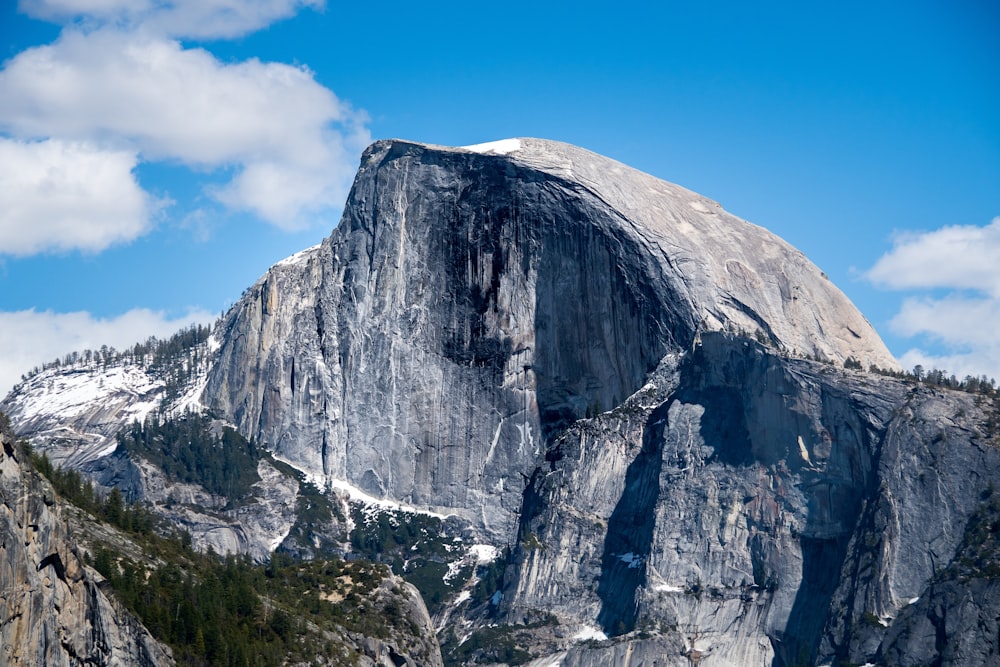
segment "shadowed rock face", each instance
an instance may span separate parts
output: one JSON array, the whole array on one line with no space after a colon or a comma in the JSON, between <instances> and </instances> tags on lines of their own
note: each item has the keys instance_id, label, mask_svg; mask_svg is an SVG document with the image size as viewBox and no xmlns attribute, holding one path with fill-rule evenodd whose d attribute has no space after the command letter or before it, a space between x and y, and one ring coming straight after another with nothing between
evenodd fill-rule
<instances>
[{"instance_id":1,"label":"shadowed rock face","mask_svg":"<svg viewBox=\"0 0 1000 667\"><path fill-rule=\"evenodd\" d=\"M533 484L533 512L522 514L521 535L505 590L503 614L521 622L547 610L562 618L593 619L608 636L618 636L635 650L570 651L561 664L582 665L605 658L623 666L658 657L657 649L680 665L693 655L705 664L738 665L859 664L887 659L893 664L989 664L998 657L994 618L1000 603L989 561L998 554L999 515L992 490L1000 480L1000 452L985 425L993 407L961 392L937 393L885 378L845 372L816 363L778 357L754 341L708 333L692 352L665 361L642 390L611 412L575 424L558 437L541 483ZM663 633L656 651L633 635ZM959 580L976 584L968 595L958 595Z\"/></svg>"},{"instance_id":2,"label":"shadowed rock face","mask_svg":"<svg viewBox=\"0 0 1000 667\"><path fill-rule=\"evenodd\" d=\"M283 457L318 476L345 480L372 495L457 513L497 536L510 533L515 521L523 482L548 444L574 420L612 408L641 387L664 354L688 349L700 331L727 327L750 331L785 347L842 361L848 356L890 368L896 364L856 309L802 255L760 228L728 215L711 201L586 151L554 142L519 140L515 151L497 154L392 141L375 143L365 154L340 225L322 245L273 268L227 316L220 358L209 379L203 401Z\"/></svg>"}]
</instances>

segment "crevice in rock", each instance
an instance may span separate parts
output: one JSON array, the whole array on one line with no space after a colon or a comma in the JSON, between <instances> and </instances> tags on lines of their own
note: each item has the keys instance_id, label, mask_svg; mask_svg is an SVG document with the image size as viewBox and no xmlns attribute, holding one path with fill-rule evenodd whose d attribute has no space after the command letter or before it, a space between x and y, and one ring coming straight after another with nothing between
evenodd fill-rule
<instances>
[{"instance_id":1,"label":"crevice in rock","mask_svg":"<svg viewBox=\"0 0 1000 667\"><path fill-rule=\"evenodd\" d=\"M770 342L778 346L782 346L782 342L778 337L768 322L759 315L753 308L731 295L726 295L725 298L728 303L754 321L765 333Z\"/></svg>"},{"instance_id":2,"label":"crevice in rock","mask_svg":"<svg viewBox=\"0 0 1000 667\"><path fill-rule=\"evenodd\" d=\"M545 502L542 491L546 474L542 467L537 467L532 473L526 484L522 494L522 502L517 535L517 544L523 545L531 541L532 532L531 523L544 510Z\"/></svg>"},{"instance_id":3,"label":"crevice in rock","mask_svg":"<svg viewBox=\"0 0 1000 667\"><path fill-rule=\"evenodd\" d=\"M830 602L839 581L839 575L846 556L849 536L843 536L838 538L824 539L805 537L800 538L802 554L802 578L786 625L778 640L771 640L776 653L771 667L790 667L795 665L814 664L821 634L829 616Z\"/></svg>"},{"instance_id":4,"label":"crevice in rock","mask_svg":"<svg viewBox=\"0 0 1000 667\"><path fill-rule=\"evenodd\" d=\"M671 399L663 403L650 414L643 432L641 449L627 469L623 493L608 521L597 593L601 601L601 608L597 619L607 635L616 636L632 631L635 627L638 614L637 590L646 583L646 569L654 532L655 506L660 494L660 477L664 436Z\"/></svg>"},{"instance_id":5,"label":"crevice in rock","mask_svg":"<svg viewBox=\"0 0 1000 667\"><path fill-rule=\"evenodd\" d=\"M66 570L64 565L58 552L54 552L43 558L39 563L36 570L40 571L48 566L52 566L57 577L64 582L66 582Z\"/></svg>"}]
</instances>

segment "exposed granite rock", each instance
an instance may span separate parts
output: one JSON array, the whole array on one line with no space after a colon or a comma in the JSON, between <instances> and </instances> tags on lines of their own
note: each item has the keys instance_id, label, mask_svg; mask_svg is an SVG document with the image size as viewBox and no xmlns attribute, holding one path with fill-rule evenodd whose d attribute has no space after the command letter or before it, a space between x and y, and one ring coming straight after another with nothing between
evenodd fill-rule
<instances>
[{"instance_id":1,"label":"exposed granite rock","mask_svg":"<svg viewBox=\"0 0 1000 667\"><path fill-rule=\"evenodd\" d=\"M938 573L959 554L965 528L1000 479L1000 449L986 443L987 406L964 392L942 393L806 361L781 358L751 340L713 334L680 360L667 359L643 390L612 411L574 425L554 443L546 464L537 468L525 493L519 537L499 611L509 622L527 623L545 609L565 623L596 622L611 638L659 637L662 658L696 655L700 665L861 664L890 658L894 664L924 664L941 654L947 664L991 664L998 648L991 615L1000 601L988 567L968 590L953 581L935 583ZM577 645L573 655L587 655L587 648ZM935 611L920 616L921 604Z\"/></svg>"},{"instance_id":2,"label":"exposed granite rock","mask_svg":"<svg viewBox=\"0 0 1000 667\"><path fill-rule=\"evenodd\" d=\"M389 598L401 607L402 614L411 622L410 633L380 639L360 636L353 637L361 654L360 664L364 666L371 665L381 667L441 667L443 663L433 624L419 591L415 587L396 576L389 576L369 599L377 605Z\"/></svg>"},{"instance_id":3,"label":"exposed granite rock","mask_svg":"<svg viewBox=\"0 0 1000 667\"><path fill-rule=\"evenodd\" d=\"M700 331L729 328L753 331L785 349L842 361L851 355L866 365L896 366L871 327L838 290L798 252L764 230L731 216L700 196L575 147L538 140L516 140L503 155L393 141L376 143L366 151L340 225L323 244L275 266L225 317L219 361L211 372L203 401L284 458L317 477L347 481L367 493L465 517L496 538L510 533L516 521L523 474L528 475L549 440L578 417L615 406L642 386L663 355L688 349Z\"/></svg>"},{"instance_id":4,"label":"exposed granite rock","mask_svg":"<svg viewBox=\"0 0 1000 667\"><path fill-rule=\"evenodd\" d=\"M84 564L66 529L61 507L49 485L35 473L24 470L16 457L18 453L9 432L0 428L0 663L13 666L62 665L158 666L174 664L170 650L153 639L139 621L102 590L101 576Z\"/></svg>"}]
</instances>

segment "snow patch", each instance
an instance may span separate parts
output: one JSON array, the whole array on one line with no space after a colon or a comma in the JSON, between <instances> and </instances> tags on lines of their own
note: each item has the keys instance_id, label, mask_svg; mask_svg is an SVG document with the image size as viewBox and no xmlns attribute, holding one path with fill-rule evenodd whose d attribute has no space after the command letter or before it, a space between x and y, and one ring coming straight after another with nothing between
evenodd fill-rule
<instances>
[{"instance_id":1,"label":"snow patch","mask_svg":"<svg viewBox=\"0 0 1000 667\"><path fill-rule=\"evenodd\" d=\"M464 555L460 558L449 563L447 572L443 576L443 580L447 585L464 567L475 566L481 566L490 564L500 556L500 550L493 546L488 544L474 544L469 546Z\"/></svg>"},{"instance_id":2,"label":"snow patch","mask_svg":"<svg viewBox=\"0 0 1000 667\"><path fill-rule=\"evenodd\" d=\"M654 592L669 593L683 593L685 589L683 587L667 584L659 584L653 587Z\"/></svg>"},{"instance_id":3,"label":"snow patch","mask_svg":"<svg viewBox=\"0 0 1000 667\"><path fill-rule=\"evenodd\" d=\"M67 370L63 368L46 371L31 379L30 389L22 393L20 420L26 421L42 416L54 418L60 421L71 421L93 409L96 404L105 404L113 397L129 402L125 414L128 421L137 420L142 421L157 405L165 382L153 378L134 365L120 365L103 368L94 364Z\"/></svg>"},{"instance_id":4,"label":"snow patch","mask_svg":"<svg viewBox=\"0 0 1000 667\"><path fill-rule=\"evenodd\" d=\"M920 599L919 595L918 597L914 597L908 600L907 605L912 605L916 603L920 600Z\"/></svg>"},{"instance_id":5,"label":"snow patch","mask_svg":"<svg viewBox=\"0 0 1000 667\"><path fill-rule=\"evenodd\" d=\"M581 642L594 640L599 641L606 641L608 638L604 632L595 627L586 625L573 636L573 641Z\"/></svg>"},{"instance_id":6,"label":"snow patch","mask_svg":"<svg viewBox=\"0 0 1000 667\"><path fill-rule=\"evenodd\" d=\"M806 447L801 435L798 435L797 441L801 458L805 461L805 463L811 467L813 465L810 458L809 453Z\"/></svg>"},{"instance_id":7,"label":"snow patch","mask_svg":"<svg viewBox=\"0 0 1000 667\"><path fill-rule=\"evenodd\" d=\"M506 139L461 147L465 150L483 154L493 154L502 155L521 150L521 142L517 139Z\"/></svg>"},{"instance_id":8,"label":"snow patch","mask_svg":"<svg viewBox=\"0 0 1000 667\"><path fill-rule=\"evenodd\" d=\"M287 257L274 264L272 268L280 266L292 266L304 263L309 257L319 249L321 244L317 244Z\"/></svg>"},{"instance_id":9,"label":"snow patch","mask_svg":"<svg viewBox=\"0 0 1000 667\"><path fill-rule=\"evenodd\" d=\"M495 561L500 555L500 550L492 545L484 544L475 544L469 547L469 553L475 556L477 565L487 565Z\"/></svg>"},{"instance_id":10,"label":"snow patch","mask_svg":"<svg viewBox=\"0 0 1000 667\"><path fill-rule=\"evenodd\" d=\"M468 590L462 590L459 594L455 599L452 606L457 606L470 599L471 597L471 592Z\"/></svg>"}]
</instances>

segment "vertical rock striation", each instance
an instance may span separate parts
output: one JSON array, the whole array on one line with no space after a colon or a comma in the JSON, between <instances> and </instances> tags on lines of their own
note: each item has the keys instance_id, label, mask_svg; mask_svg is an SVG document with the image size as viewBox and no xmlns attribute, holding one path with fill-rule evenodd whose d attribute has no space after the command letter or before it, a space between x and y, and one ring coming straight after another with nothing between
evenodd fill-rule
<instances>
[{"instance_id":1,"label":"vertical rock striation","mask_svg":"<svg viewBox=\"0 0 1000 667\"><path fill-rule=\"evenodd\" d=\"M516 140L492 146L453 149L396 141L378 142L366 151L340 225L323 244L273 267L226 316L220 353L203 400L282 457L319 478L344 480L370 495L457 514L497 537L512 532L525 477L553 438L576 419L611 408L639 389L664 355L688 349L701 331L726 328L751 331L786 349L841 361L849 356L890 368L896 364L859 313L802 255L762 229L731 216L699 196L578 148L539 140Z\"/></svg>"}]
</instances>

